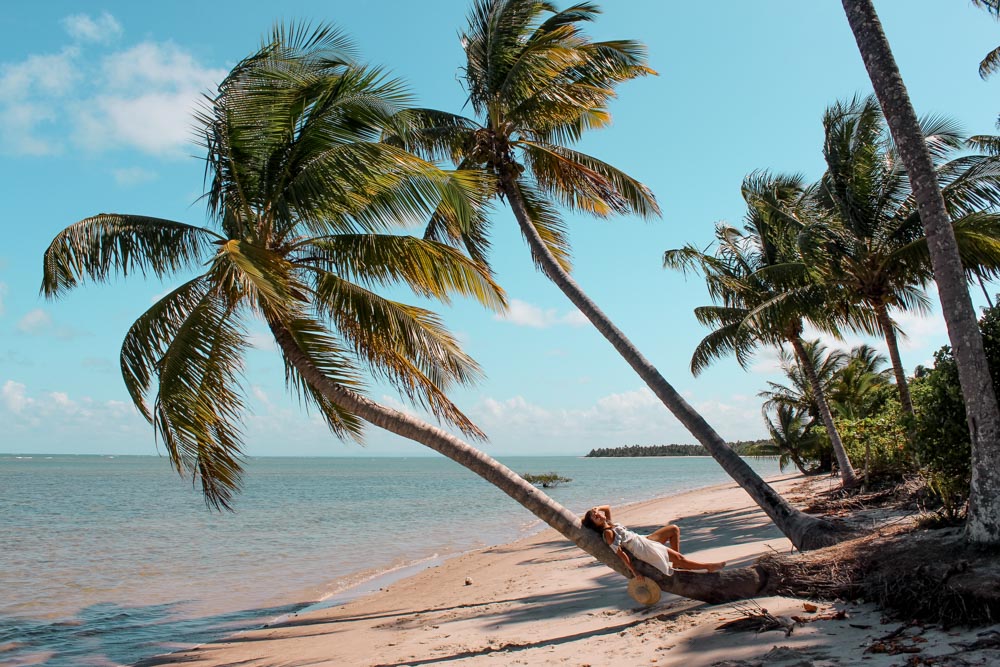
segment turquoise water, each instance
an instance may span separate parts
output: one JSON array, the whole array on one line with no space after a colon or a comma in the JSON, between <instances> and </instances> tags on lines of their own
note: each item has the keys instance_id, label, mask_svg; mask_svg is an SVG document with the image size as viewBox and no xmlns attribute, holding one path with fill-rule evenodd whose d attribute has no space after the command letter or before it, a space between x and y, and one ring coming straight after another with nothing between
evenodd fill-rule
<instances>
[{"instance_id":1,"label":"turquoise water","mask_svg":"<svg viewBox=\"0 0 1000 667\"><path fill-rule=\"evenodd\" d=\"M120 665L252 627L316 601L337 600L378 575L467 550L509 541L541 528L535 517L488 483L443 457L385 458L259 458L248 461L244 492L237 498L236 513L214 513L206 509L197 490L176 475L163 458L138 456L0 456L0 665L91 666ZM593 459L568 457L518 457L501 461L519 473L557 472L574 480L547 492L574 512L600 503L623 504L729 481L711 458ZM776 462L751 461L764 476L777 473Z\"/></svg>"}]
</instances>

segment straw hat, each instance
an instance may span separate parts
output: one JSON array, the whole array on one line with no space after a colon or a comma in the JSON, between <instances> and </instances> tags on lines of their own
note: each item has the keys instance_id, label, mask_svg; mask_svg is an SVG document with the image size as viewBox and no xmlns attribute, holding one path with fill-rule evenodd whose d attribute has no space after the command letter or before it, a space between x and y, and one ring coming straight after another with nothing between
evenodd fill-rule
<instances>
[{"instance_id":1,"label":"straw hat","mask_svg":"<svg viewBox=\"0 0 1000 667\"><path fill-rule=\"evenodd\" d=\"M643 577L636 577L629 580L628 587L628 593L635 601L645 606L652 606L660 600L661 590L653 580Z\"/></svg>"}]
</instances>

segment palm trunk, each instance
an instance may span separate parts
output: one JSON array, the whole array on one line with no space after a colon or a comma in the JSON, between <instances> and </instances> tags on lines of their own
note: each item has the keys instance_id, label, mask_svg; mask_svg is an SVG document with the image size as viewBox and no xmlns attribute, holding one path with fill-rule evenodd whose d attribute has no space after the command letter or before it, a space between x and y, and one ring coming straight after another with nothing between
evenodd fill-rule
<instances>
[{"instance_id":1,"label":"palm trunk","mask_svg":"<svg viewBox=\"0 0 1000 667\"><path fill-rule=\"evenodd\" d=\"M508 174L501 179L501 185L536 261L546 274L612 345L667 408L708 451L721 466L753 499L797 548L804 550L822 547L837 541L836 531L830 523L807 515L795 509L752 470L749 465L732 450L699 413L694 410L582 290L562 268L549 251L533 226L514 177Z\"/></svg>"},{"instance_id":2,"label":"palm trunk","mask_svg":"<svg viewBox=\"0 0 1000 667\"><path fill-rule=\"evenodd\" d=\"M580 548L623 576L632 577L622 561L595 532L584 528L576 516L519 475L476 448L439 428L414 417L377 403L334 382L324 375L299 347L290 332L280 324L270 323L270 328L283 354L309 384L325 397L376 426L429 447L475 473L501 490ZM677 571L673 576L666 576L645 563L634 559L635 568L655 579L662 590L681 596L712 603L744 599L765 593L784 578L772 567L754 566L709 574Z\"/></svg>"},{"instance_id":3,"label":"palm trunk","mask_svg":"<svg viewBox=\"0 0 1000 667\"><path fill-rule=\"evenodd\" d=\"M602 562L623 575L631 576L622 562L593 531L584 529L576 516L519 475L481 451L442 429L414 417L377 403L330 380L299 347L291 333L279 323L268 323L284 356L298 371L307 382L325 397L376 426L424 445L444 455L488 481L570 540Z\"/></svg>"},{"instance_id":4,"label":"palm trunk","mask_svg":"<svg viewBox=\"0 0 1000 667\"><path fill-rule=\"evenodd\" d=\"M874 306L877 320L884 333L899 393L901 406L906 414L914 417L914 411L906 377L899 354L898 343L895 331L895 327L888 314L885 304L877 302Z\"/></svg>"},{"instance_id":5,"label":"palm trunk","mask_svg":"<svg viewBox=\"0 0 1000 667\"><path fill-rule=\"evenodd\" d=\"M793 337L790 341L794 349L800 365L808 378L820 416L827 430L840 472L843 487L848 488L855 487L858 483L856 474L847 454L835 425L831 411L825 397L825 393L816 371L802 342L801 338Z\"/></svg>"},{"instance_id":6,"label":"palm trunk","mask_svg":"<svg viewBox=\"0 0 1000 667\"><path fill-rule=\"evenodd\" d=\"M959 373L960 382L966 406L972 446L972 470L966 536L970 541L986 545L1000 545L1000 415L977 321L963 270L957 245L930 156L915 113L878 17L870 0L841 0L891 133L909 177L924 229L942 308Z\"/></svg>"}]
</instances>

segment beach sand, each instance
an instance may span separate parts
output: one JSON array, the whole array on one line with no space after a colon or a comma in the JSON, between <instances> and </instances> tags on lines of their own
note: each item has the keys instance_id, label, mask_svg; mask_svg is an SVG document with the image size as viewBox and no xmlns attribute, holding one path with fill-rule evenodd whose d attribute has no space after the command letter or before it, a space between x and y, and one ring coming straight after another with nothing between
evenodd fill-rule
<instances>
[{"instance_id":1,"label":"beach sand","mask_svg":"<svg viewBox=\"0 0 1000 667\"><path fill-rule=\"evenodd\" d=\"M754 601L775 615L817 618L843 611L846 617L802 623L790 632L721 632L716 626L742 616L737 604L709 605L666 594L652 608L641 607L627 595L626 581L550 529L531 537L458 556L341 606L300 613L275 624L186 651L144 661L139 665L177 665L261 667L471 665L534 665L603 666L654 665L676 667L775 665L786 667L865 664L874 666L918 664L955 665L1000 664L1000 649L968 649L968 644L1000 637L1000 626L970 630L905 625L885 619L871 604L817 602L817 611L806 612L802 600L774 597ZM743 567L770 550L790 552L791 546L742 490L731 483L615 509L615 520L644 533L670 521L682 528L682 551L702 561L726 560L730 567ZM783 476L770 481L784 494L804 482L800 476ZM887 647L915 652L878 653L878 640L896 633ZM835 479L811 481L812 489L834 486ZM934 662L907 663L917 658L934 658Z\"/></svg>"}]
</instances>

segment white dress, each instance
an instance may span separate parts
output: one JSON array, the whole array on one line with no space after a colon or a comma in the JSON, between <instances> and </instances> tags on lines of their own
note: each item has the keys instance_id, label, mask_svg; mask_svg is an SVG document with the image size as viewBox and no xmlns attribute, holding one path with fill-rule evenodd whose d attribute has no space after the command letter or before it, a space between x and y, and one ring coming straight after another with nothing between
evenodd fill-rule
<instances>
[{"instance_id":1,"label":"white dress","mask_svg":"<svg viewBox=\"0 0 1000 667\"><path fill-rule=\"evenodd\" d=\"M669 554L666 545L659 543L637 534L620 525L613 525L614 540L610 546L614 549L624 547L637 558L651 565L666 575L672 575L673 569L669 559Z\"/></svg>"}]
</instances>

